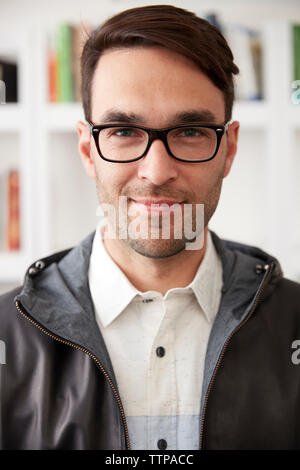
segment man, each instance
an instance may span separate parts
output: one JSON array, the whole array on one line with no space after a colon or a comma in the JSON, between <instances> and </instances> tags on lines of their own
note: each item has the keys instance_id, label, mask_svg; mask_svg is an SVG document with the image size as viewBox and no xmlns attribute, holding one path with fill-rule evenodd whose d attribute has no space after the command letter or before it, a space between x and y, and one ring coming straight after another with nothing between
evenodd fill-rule
<instances>
[{"instance_id":1,"label":"man","mask_svg":"<svg viewBox=\"0 0 300 470\"><path fill-rule=\"evenodd\" d=\"M1 338L6 344L7 365L3 366L1 397L2 415L2 448L47 449L286 449L300 448L300 420L297 413L300 378L297 364L292 359L294 341L300 338L300 285L284 278L278 260L257 248L222 240L207 227L218 203L223 179L229 174L237 148L239 122L230 122L234 95L233 76L238 70L226 41L217 29L187 10L164 5L130 9L111 18L91 34L82 52L82 96L86 122L78 122L78 147L86 173L95 180L99 202L107 217L77 246L34 262L27 270L23 285L0 297ZM168 237L161 236L166 220L171 231ZM191 223L187 232L183 223Z\"/></svg>"}]
</instances>

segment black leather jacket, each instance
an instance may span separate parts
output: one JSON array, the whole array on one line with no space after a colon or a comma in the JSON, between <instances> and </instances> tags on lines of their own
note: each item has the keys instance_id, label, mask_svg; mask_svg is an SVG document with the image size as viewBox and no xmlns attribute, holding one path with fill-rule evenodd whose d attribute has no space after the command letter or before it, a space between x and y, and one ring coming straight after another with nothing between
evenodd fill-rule
<instances>
[{"instance_id":1,"label":"black leather jacket","mask_svg":"<svg viewBox=\"0 0 300 470\"><path fill-rule=\"evenodd\" d=\"M0 403L1 449L130 449L130 438L114 372L105 344L96 322L88 284L87 272L94 231L73 249L61 251L32 264L27 270L23 285L0 297L0 338L6 345L6 363L0 366ZM223 266L223 284L221 304L212 328L206 354L201 405L199 449L300 449L300 366L292 362L292 343L300 338L300 285L284 278L278 260L257 248L222 240L211 232Z\"/></svg>"}]
</instances>

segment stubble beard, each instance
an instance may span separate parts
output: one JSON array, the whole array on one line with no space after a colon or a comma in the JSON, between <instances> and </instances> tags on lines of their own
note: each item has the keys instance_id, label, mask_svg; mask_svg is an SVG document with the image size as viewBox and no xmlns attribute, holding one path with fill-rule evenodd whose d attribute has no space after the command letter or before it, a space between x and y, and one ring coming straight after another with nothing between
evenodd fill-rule
<instances>
[{"instance_id":1,"label":"stubble beard","mask_svg":"<svg viewBox=\"0 0 300 470\"><path fill-rule=\"evenodd\" d=\"M112 199L111 193L103 194L103 185L96 179L97 194L100 204L104 202L112 204L116 207L117 220L116 229L116 233L121 235L120 241L140 255L150 258L166 258L178 254L186 248L186 243L191 243L193 240L187 238L184 233L184 224L182 224L182 229L181 238L175 238L174 233L174 218L171 212L170 237L166 239L162 238L161 230L162 222L162 217L160 213L159 219L154 218L155 226L159 222L159 238L155 239L151 238L151 219L150 214L143 215L148 218L148 234L147 238L133 238L128 228L134 218L127 215L127 221L119 222L119 206L115 199ZM219 201L223 179L223 174L221 171L214 184L209 191L204 197L204 201L196 202L204 205L204 222L201 231L205 229L213 215L217 207ZM195 203L189 203L193 205L192 230L195 231L196 225ZM100 193L100 186L102 189Z\"/></svg>"}]
</instances>

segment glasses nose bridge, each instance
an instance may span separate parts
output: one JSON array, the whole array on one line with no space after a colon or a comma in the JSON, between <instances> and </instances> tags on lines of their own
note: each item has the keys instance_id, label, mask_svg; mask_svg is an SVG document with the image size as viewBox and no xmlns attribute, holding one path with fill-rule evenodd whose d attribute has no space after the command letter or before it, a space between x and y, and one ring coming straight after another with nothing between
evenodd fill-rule
<instances>
[{"instance_id":1,"label":"glasses nose bridge","mask_svg":"<svg viewBox=\"0 0 300 470\"><path fill-rule=\"evenodd\" d=\"M170 156L172 156L168 147L167 138L167 136L168 130L152 130L148 129L147 131L148 133L149 139L148 143L147 152L149 151L152 144L155 140L161 140L163 143L167 152Z\"/></svg>"}]
</instances>

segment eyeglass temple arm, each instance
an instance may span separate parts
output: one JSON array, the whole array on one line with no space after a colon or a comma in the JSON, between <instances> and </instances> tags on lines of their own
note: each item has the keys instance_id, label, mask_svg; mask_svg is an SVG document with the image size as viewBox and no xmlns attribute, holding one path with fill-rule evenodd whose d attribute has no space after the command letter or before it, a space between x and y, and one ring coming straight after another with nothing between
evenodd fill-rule
<instances>
[{"instance_id":1,"label":"eyeglass temple arm","mask_svg":"<svg viewBox=\"0 0 300 470\"><path fill-rule=\"evenodd\" d=\"M88 128L90 133L92 134L92 127L93 127L91 123L87 121L86 120L87 126Z\"/></svg>"},{"instance_id":2,"label":"eyeglass temple arm","mask_svg":"<svg viewBox=\"0 0 300 470\"><path fill-rule=\"evenodd\" d=\"M227 132L229 124L231 124L231 123L229 120L228 122L224 124L224 133Z\"/></svg>"}]
</instances>

